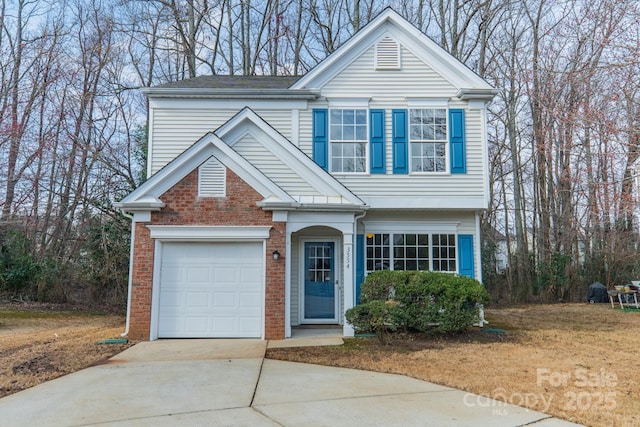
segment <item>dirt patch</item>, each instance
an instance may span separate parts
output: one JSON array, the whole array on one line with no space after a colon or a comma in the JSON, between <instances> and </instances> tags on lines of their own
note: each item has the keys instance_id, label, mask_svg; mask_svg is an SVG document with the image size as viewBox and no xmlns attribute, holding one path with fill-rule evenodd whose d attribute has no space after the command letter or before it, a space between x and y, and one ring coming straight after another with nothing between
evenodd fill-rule
<instances>
[{"instance_id":1,"label":"dirt patch","mask_svg":"<svg viewBox=\"0 0 640 427\"><path fill-rule=\"evenodd\" d=\"M506 333L480 331L476 329L455 336L401 335L391 337L382 343L375 338L356 338L347 340L343 346L269 349L266 354L269 358L401 374L460 389L544 412L560 418L592 426L640 426L640 384L637 380L637 352L640 347L640 313L625 313L607 305L566 304L562 305L543 305L501 309L487 309L486 314L492 329L503 329Z\"/></svg>"},{"instance_id":2,"label":"dirt patch","mask_svg":"<svg viewBox=\"0 0 640 427\"><path fill-rule=\"evenodd\" d=\"M118 337L124 330L124 316L79 310L64 306L29 304L31 305L0 305L0 398L58 377L101 363L132 345L133 343L110 345L102 345L97 343L105 339Z\"/></svg>"}]
</instances>

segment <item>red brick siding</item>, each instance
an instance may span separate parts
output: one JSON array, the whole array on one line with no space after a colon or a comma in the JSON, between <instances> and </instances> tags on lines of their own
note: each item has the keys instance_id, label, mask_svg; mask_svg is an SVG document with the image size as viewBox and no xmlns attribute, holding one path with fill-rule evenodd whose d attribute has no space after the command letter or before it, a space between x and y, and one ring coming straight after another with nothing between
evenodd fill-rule
<instances>
[{"instance_id":1,"label":"red brick siding","mask_svg":"<svg viewBox=\"0 0 640 427\"><path fill-rule=\"evenodd\" d=\"M135 222L134 250L133 261L132 291L130 310L130 323L128 337L136 340L149 338L152 286L153 271L154 243L150 236L149 229L143 224Z\"/></svg>"},{"instance_id":2,"label":"red brick siding","mask_svg":"<svg viewBox=\"0 0 640 427\"><path fill-rule=\"evenodd\" d=\"M265 316L265 339L284 339L285 300L285 244L286 226L284 222L273 222L271 212L264 211L255 204L264 198L233 172L227 169L226 198L198 198L198 174L196 169L159 198L167 205L160 212L152 212L151 225L187 225L272 226L265 255L266 275ZM149 332L151 309L151 287L153 272L153 260L154 244L145 225L137 224L134 248L133 281L129 337L133 339L149 339ZM277 249L281 255L280 261L273 260L271 253Z\"/></svg>"}]
</instances>

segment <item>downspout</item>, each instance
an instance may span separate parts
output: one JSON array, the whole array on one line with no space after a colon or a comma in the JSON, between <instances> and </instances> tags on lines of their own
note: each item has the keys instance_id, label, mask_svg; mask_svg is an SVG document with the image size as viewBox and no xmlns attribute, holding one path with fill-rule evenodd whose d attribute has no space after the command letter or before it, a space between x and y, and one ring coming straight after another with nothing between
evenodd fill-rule
<instances>
[{"instance_id":1,"label":"downspout","mask_svg":"<svg viewBox=\"0 0 640 427\"><path fill-rule=\"evenodd\" d=\"M134 242L135 238L135 225L134 216L126 213L123 209L121 212L127 219L128 217L131 221L131 226L130 249L130 260L128 280L128 288L127 305L126 320L125 331L120 335L123 337L127 336L129 332L130 321L131 299L132 291L133 269Z\"/></svg>"},{"instance_id":2,"label":"downspout","mask_svg":"<svg viewBox=\"0 0 640 427\"><path fill-rule=\"evenodd\" d=\"M356 250L357 244L357 225L358 221L365 217L368 211L369 210L364 210L361 214L354 216L354 230L353 237L355 245L354 246L354 259L355 257ZM357 277L357 268L355 268L355 263L353 263L354 268L353 269L353 287L354 303L354 307L357 298L355 293L357 285L356 281Z\"/></svg>"}]
</instances>

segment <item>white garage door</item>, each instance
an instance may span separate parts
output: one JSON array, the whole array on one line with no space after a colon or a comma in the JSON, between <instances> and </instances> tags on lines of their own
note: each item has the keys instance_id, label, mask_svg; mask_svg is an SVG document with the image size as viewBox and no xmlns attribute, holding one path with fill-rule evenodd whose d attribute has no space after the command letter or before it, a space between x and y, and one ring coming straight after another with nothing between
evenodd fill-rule
<instances>
[{"instance_id":1,"label":"white garage door","mask_svg":"<svg viewBox=\"0 0 640 427\"><path fill-rule=\"evenodd\" d=\"M264 280L263 263L263 243L163 243L161 259L158 337L163 338L251 337L262 337L263 284Z\"/></svg>"}]
</instances>

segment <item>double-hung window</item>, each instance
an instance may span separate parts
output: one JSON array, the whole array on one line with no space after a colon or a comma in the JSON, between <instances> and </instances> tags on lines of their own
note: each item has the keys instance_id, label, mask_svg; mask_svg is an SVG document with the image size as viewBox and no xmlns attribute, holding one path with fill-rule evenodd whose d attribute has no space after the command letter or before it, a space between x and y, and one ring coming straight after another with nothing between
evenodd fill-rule
<instances>
[{"instance_id":1,"label":"double-hung window","mask_svg":"<svg viewBox=\"0 0 640 427\"><path fill-rule=\"evenodd\" d=\"M447 171L447 110L444 108L415 108L409 110L410 144L410 158L411 172L421 173L422 172L434 172L443 173Z\"/></svg>"},{"instance_id":2,"label":"double-hung window","mask_svg":"<svg viewBox=\"0 0 640 427\"><path fill-rule=\"evenodd\" d=\"M366 272L381 270L409 270L457 272L456 256L456 234L425 233L378 233L366 235Z\"/></svg>"},{"instance_id":3,"label":"double-hung window","mask_svg":"<svg viewBox=\"0 0 640 427\"><path fill-rule=\"evenodd\" d=\"M336 173L367 173L367 135L368 131L367 114L367 109L330 109L330 156L331 172Z\"/></svg>"}]
</instances>

